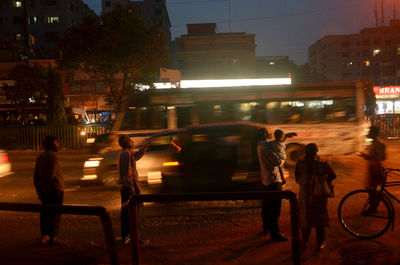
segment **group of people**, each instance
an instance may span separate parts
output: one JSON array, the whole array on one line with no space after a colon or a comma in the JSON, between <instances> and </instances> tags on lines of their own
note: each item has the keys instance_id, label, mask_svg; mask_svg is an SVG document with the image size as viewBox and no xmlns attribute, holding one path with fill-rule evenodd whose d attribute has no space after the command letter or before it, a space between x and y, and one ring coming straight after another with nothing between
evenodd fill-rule
<instances>
[{"instance_id":1,"label":"group of people","mask_svg":"<svg viewBox=\"0 0 400 265\"><path fill-rule=\"evenodd\" d=\"M336 178L336 174L327 162L321 161L318 155L318 146L314 143L310 143L305 146L305 154L304 158L298 161L295 168L295 180L299 187L299 200L300 224L302 235L302 249L307 248L312 228L315 228L316 234L317 250L321 250L326 247L326 237L325 228L329 226L329 219L327 206L329 197L323 194L316 194L312 191L315 187L314 177L322 178L326 182L329 187L333 189L332 181ZM274 140L267 141L269 134L265 129L261 129L259 135L257 152L261 170L262 182L266 191L282 191L282 187L285 183L282 167L286 159L286 152L285 139L297 136L296 133L285 133L279 129L274 132ZM375 189L383 182L383 175L381 163L386 158L385 146L379 139L379 128L372 125L366 138L372 139L372 143L368 148L366 153L357 153L368 161L368 166L367 187L371 189ZM280 232L278 221L281 213L281 199L265 200L262 203L262 210L261 212L263 233L267 236L269 232L272 241L286 241L287 237ZM376 212L378 206L379 200L371 193L369 200L368 212Z\"/></svg>"},{"instance_id":2,"label":"group of people","mask_svg":"<svg viewBox=\"0 0 400 265\"><path fill-rule=\"evenodd\" d=\"M311 143L305 146L305 155L303 159L297 162L295 170L295 179L299 186L299 197L300 223L302 234L302 244L305 249L309 241L310 233L312 228L316 228L317 250L325 248L325 228L330 225L327 207L328 197L311 195L312 183L313 176L323 176L330 186L337 176L328 163L319 160L317 144ZM34 184L39 198L42 204L62 205L65 185L62 172L56 152L58 151L59 145L57 138L53 136L47 136L42 144L46 150L37 157L34 174ZM122 149L118 157L119 171L119 181L121 200L121 235L123 244L130 244L129 217L127 203L132 195L140 193L139 179L135 164L144 154L150 143L148 141L139 151L133 152L134 143L129 136L124 135L119 138L119 144ZM298 135L294 133L285 133L281 130L275 130L274 135L274 140L268 141L269 133L264 129L259 131L257 151L260 166L262 181L266 191L281 191L285 181L282 167L286 159L286 151L285 140ZM369 177L367 185L375 190L382 180L381 163L385 158L385 145L378 139L379 131L377 127L371 127L368 137L373 140L366 153L358 154L368 160ZM279 231L279 222L282 200L277 198L272 200L263 200L261 213L263 234L270 235L272 241L286 241L287 237ZM57 238L60 222L61 210L54 208L43 208L40 215L41 245L52 245L61 243ZM370 211L376 211L377 204L375 198L370 198ZM139 228L142 217L142 206L138 206ZM140 243L145 241L141 238Z\"/></svg>"}]
</instances>

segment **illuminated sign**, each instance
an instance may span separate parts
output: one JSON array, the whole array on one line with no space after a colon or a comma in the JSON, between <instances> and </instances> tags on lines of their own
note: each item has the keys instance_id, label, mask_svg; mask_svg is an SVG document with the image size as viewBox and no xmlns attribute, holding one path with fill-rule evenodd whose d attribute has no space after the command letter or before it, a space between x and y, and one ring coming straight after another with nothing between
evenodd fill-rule
<instances>
[{"instance_id":1,"label":"illuminated sign","mask_svg":"<svg viewBox=\"0 0 400 265\"><path fill-rule=\"evenodd\" d=\"M375 94L378 96L391 96L393 95L400 96L400 86L375 86L374 89Z\"/></svg>"},{"instance_id":2,"label":"illuminated sign","mask_svg":"<svg viewBox=\"0 0 400 265\"><path fill-rule=\"evenodd\" d=\"M205 88L226 87L261 86L270 85L291 85L291 78L259 78L257 79L227 79L205 80L180 80L180 88ZM177 87L176 84L167 82L168 83L154 83L154 86L158 89L166 89L173 88Z\"/></svg>"}]
</instances>

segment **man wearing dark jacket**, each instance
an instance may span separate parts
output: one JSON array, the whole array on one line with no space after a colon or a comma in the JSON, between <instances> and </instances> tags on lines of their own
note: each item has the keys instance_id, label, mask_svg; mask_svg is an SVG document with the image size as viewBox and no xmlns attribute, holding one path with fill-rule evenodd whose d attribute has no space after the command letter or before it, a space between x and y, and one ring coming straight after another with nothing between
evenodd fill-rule
<instances>
[{"instance_id":1,"label":"man wearing dark jacket","mask_svg":"<svg viewBox=\"0 0 400 265\"><path fill-rule=\"evenodd\" d=\"M45 151L38 156L35 167L34 176L34 185L39 198L42 204L51 204L62 205L63 201L64 187L64 181L62 172L56 152L58 151L59 146L57 138L53 136L47 136L44 140L43 144ZM40 215L41 241L42 245L51 245L59 242L56 238L59 228L61 214L59 211L46 209L42 209Z\"/></svg>"}]
</instances>

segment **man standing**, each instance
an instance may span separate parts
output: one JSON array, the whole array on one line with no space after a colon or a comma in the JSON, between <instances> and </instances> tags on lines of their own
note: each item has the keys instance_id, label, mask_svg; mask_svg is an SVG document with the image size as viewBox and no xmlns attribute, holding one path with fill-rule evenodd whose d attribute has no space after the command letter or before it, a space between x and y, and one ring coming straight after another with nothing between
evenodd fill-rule
<instances>
[{"instance_id":1,"label":"man standing","mask_svg":"<svg viewBox=\"0 0 400 265\"><path fill-rule=\"evenodd\" d=\"M44 140L43 144L45 151L38 156L35 167L34 176L34 185L39 198L42 204L53 204L62 205L63 201L64 185L64 181L62 172L56 152L59 150L59 144L57 138L53 136L47 136ZM60 211L48 209L42 209L40 215L41 239L41 245L51 245L57 243L59 243L56 238L59 228L61 213Z\"/></svg>"},{"instance_id":2,"label":"man standing","mask_svg":"<svg viewBox=\"0 0 400 265\"><path fill-rule=\"evenodd\" d=\"M368 134L366 138L372 139L372 143L367 147L367 153L359 153L359 155L368 161L368 167L367 186L369 189L376 190L378 186L382 184L384 176L381 163L386 159L386 149L385 144L380 141L379 136L379 128L376 126L371 126ZM368 213L375 213L377 210L379 204L379 200L374 193L370 193L369 200L369 206L367 210Z\"/></svg>"},{"instance_id":3,"label":"man standing","mask_svg":"<svg viewBox=\"0 0 400 265\"><path fill-rule=\"evenodd\" d=\"M284 143L285 139L298 135L295 133L289 133L285 135L282 130L276 130L274 133L275 140L267 142L266 139L266 130L262 129L260 132L257 150L263 184L266 191L282 191L282 186L285 182L283 174L282 166L286 158L286 147ZM269 231L272 241L285 241L288 239L284 234L280 233L278 221L280 216L282 200L281 199L265 200L262 203L262 213L263 231L266 236Z\"/></svg>"},{"instance_id":4,"label":"man standing","mask_svg":"<svg viewBox=\"0 0 400 265\"><path fill-rule=\"evenodd\" d=\"M138 183L139 179L138 173L136 169L136 161L140 159L144 154L150 143L151 142L147 142L139 151L135 152L132 151L134 147L134 143L130 137L126 135L121 135L118 142L122 149L120 152L118 160L119 172L119 182L121 198L121 231L122 241L124 245L129 244L131 240L130 236L129 225L129 215L127 203L132 195L141 193L140 187ZM142 217L142 205L140 205L138 210L139 224L140 224Z\"/></svg>"}]
</instances>

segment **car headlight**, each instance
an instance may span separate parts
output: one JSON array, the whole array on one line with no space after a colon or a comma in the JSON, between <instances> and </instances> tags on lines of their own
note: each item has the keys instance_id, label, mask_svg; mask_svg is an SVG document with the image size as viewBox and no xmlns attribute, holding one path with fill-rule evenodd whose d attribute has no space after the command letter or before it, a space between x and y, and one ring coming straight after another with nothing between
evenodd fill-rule
<instances>
[{"instance_id":1,"label":"car headlight","mask_svg":"<svg viewBox=\"0 0 400 265\"><path fill-rule=\"evenodd\" d=\"M99 158L91 158L87 161L85 161L84 166L85 168L90 167L98 167L100 165L100 161L104 159L101 157L97 157Z\"/></svg>"},{"instance_id":2,"label":"car headlight","mask_svg":"<svg viewBox=\"0 0 400 265\"><path fill-rule=\"evenodd\" d=\"M85 167L98 167L100 163L100 161L85 161L84 166Z\"/></svg>"}]
</instances>

